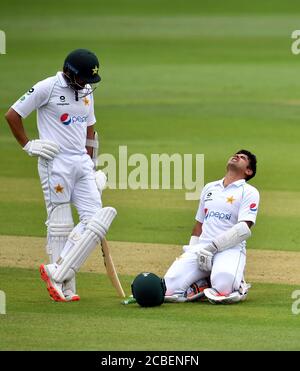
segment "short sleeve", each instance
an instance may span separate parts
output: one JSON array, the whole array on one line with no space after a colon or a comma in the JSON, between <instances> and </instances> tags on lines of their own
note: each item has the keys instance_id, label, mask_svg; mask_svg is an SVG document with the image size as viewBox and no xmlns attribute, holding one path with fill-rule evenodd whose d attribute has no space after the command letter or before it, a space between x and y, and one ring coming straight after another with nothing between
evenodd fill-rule
<instances>
[{"instance_id":1,"label":"short sleeve","mask_svg":"<svg viewBox=\"0 0 300 371\"><path fill-rule=\"evenodd\" d=\"M199 205L196 215L195 220L201 223L203 223L205 219L204 199L207 192L207 186L205 186L202 191L201 193Z\"/></svg>"},{"instance_id":2,"label":"short sleeve","mask_svg":"<svg viewBox=\"0 0 300 371\"><path fill-rule=\"evenodd\" d=\"M238 222L245 221L250 221L254 223L255 224L258 211L259 202L260 198L259 193L256 188L255 188L251 186L244 189L244 192L241 204L238 215Z\"/></svg>"},{"instance_id":3,"label":"short sleeve","mask_svg":"<svg viewBox=\"0 0 300 371\"><path fill-rule=\"evenodd\" d=\"M42 80L44 81L39 82L35 85L28 91L17 101L13 104L11 108L15 110L22 118L26 118L30 113L47 103L50 93L50 89L49 84L46 80Z\"/></svg>"}]
</instances>

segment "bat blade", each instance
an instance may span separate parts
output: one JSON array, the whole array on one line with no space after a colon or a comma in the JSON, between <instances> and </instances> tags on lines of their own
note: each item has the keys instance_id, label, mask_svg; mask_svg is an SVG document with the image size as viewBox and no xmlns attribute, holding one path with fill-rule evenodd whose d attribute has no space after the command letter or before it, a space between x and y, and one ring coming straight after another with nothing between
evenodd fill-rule
<instances>
[{"instance_id":1,"label":"bat blade","mask_svg":"<svg viewBox=\"0 0 300 371\"><path fill-rule=\"evenodd\" d=\"M117 292L120 297L125 298L126 296L123 289L119 279L109 250L108 244L105 238L103 238L101 242L102 253L103 255L104 263L108 276L110 279Z\"/></svg>"}]
</instances>

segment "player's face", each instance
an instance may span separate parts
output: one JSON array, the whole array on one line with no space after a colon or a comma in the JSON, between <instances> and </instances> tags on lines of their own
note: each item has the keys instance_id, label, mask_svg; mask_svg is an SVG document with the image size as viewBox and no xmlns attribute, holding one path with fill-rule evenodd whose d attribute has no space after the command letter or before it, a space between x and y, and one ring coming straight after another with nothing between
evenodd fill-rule
<instances>
[{"instance_id":1,"label":"player's face","mask_svg":"<svg viewBox=\"0 0 300 371\"><path fill-rule=\"evenodd\" d=\"M84 89L85 85L87 84L86 81L82 80L84 79L76 78L76 86L77 90L81 90Z\"/></svg>"},{"instance_id":2,"label":"player's face","mask_svg":"<svg viewBox=\"0 0 300 371\"><path fill-rule=\"evenodd\" d=\"M87 82L82 79L78 78L79 77L70 76L69 72L64 72L64 75L66 80L71 87L75 90L80 90L84 89Z\"/></svg>"},{"instance_id":3,"label":"player's face","mask_svg":"<svg viewBox=\"0 0 300 371\"><path fill-rule=\"evenodd\" d=\"M250 163L248 156L244 154L240 153L239 154L235 154L228 160L227 167L233 167L240 170L244 172L245 175L249 175L249 171L250 173L251 171L249 167Z\"/></svg>"},{"instance_id":4,"label":"player's face","mask_svg":"<svg viewBox=\"0 0 300 371\"><path fill-rule=\"evenodd\" d=\"M245 167L249 166L249 159L247 155L243 154L235 154L229 159L228 163L237 163L241 165L241 166L245 166Z\"/></svg>"}]
</instances>

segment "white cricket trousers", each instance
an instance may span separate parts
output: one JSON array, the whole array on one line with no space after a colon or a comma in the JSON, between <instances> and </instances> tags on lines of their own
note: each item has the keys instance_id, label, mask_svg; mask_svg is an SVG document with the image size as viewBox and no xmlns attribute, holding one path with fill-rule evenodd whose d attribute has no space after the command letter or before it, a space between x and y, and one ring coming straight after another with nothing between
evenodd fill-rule
<instances>
[{"instance_id":1,"label":"white cricket trousers","mask_svg":"<svg viewBox=\"0 0 300 371\"><path fill-rule=\"evenodd\" d=\"M47 226L50 213L57 205L64 203L72 203L76 208L81 222L87 222L102 206L101 198L95 182L95 173L93 169L93 162L88 154L78 155L71 155L59 154L51 161L47 161L40 157L38 163L38 169L44 195L48 218L46 224Z\"/></svg>"},{"instance_id":2,"label":"white cricket trousers","mask_svg":"<svg viewBox=\"0 0 300 371\"><path fill-rule=\"evenodd\" d=\"M246 261L246 249L242 247L238 246L226 250L219 253L215 254L211 272L205 272L200 270L198 262L198 258L196 253L199 248L199 245L193 245L184 253L180 257L176 259L168 270L164 277L167 289L167 294L172 295L175 291L184 292L193 283L204 278L210 278L211 286L221 294L227 295L239 289L243 277Z\"/></svg>"}]
</instances>

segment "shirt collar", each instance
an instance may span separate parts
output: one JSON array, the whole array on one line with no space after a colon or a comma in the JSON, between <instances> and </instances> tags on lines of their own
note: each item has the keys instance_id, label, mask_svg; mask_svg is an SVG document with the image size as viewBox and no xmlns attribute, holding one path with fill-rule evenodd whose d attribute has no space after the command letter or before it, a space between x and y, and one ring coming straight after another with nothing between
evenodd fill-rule
<instances>
[{"instance_id":1,"label":"shirt collar","mask_svg":"<svg viewBox=\"0 0 300 371\"><path fill-rule=\"evenodd\" d=\"M63 78L63 74L60 70L56 75L59 83L61 87L68 87L68 85L64 77Z\"/></svg>"},{"instance_id":2,"label":"shirt collar","mask_svg":"<svg viewBox=\"0 0 300 371\"><path fill-rule=\"evenodd\" d=\"M234 186L238 187L245 184L246 180L245 182L245 179L240 179L230 184L229 186ZM222 179L220 179L217 183L217 185L221 186L223 189L224 187L223 183L224 179L223 177Z\"/></svg>"}]
</instances>

